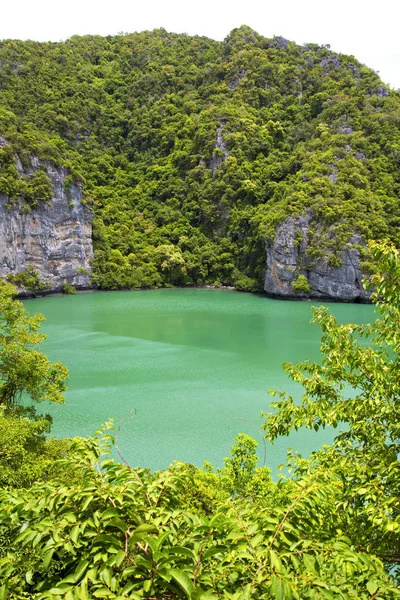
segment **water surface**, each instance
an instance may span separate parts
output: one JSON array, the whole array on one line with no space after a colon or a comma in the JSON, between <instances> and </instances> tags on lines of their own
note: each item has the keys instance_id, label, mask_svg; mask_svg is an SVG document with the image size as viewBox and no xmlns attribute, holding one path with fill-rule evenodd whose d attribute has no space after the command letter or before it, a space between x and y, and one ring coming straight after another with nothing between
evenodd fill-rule
<instances>
[{"instance_id":1,"label":"water surface","mask_svg":"<svg viewBox=\"0 0 400 600\"><path fill-rule=\"evenodd\" d=\"M26 301L25 306L32 312L41 312L47 317L42 329L48 336L42 348L53 361L60 360L68 367L70 375L65 405L43 407L54 417L53 434L59 437L90 434L109 418L118 422L134 408L137 414L123 423L120 436L120 449L132 466L165 468L175 460L191 462L199 466L206 460L221 467L237 433L243 430L256 438L257 433L246 419L261 427L260 410L267 411L271 399L267 392L271 388L288 391L299 397L300 391L283 372L281 366L284 361L318 360L320 337L318 329L310 325L311 303L273 300L266 297L223 290L203 289L165 289L151 291L82 293L75 296L58 296ZM291 447L305 454L332 440L332 433L303 430L267 446L267 465L274 469L285 460L287 448ZM366 322L371 320L374 308L366 305L330 304L330 309L343 322Z\"/></svg>"}]
</instances>

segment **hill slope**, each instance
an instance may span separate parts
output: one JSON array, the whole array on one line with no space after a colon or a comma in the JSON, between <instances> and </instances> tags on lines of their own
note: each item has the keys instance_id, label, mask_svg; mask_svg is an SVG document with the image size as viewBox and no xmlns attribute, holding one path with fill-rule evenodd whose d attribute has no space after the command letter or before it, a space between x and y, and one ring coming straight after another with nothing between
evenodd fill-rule
<instances>
[{"instance_id":1,"label":"hill slope","mask_svg":"<svg viewBox=\"0 0 400 600\"><path fill-rule=\"evenodd\" d=\"M265 289L276 294L322 295L315 278L323 271L326 280L351 278L350 288L359 285L359 250L369 238L389 237L400 245L400 94L386 89L377 75L350 56L334 55L328 48L315 45L299 46L282 38L266 39L244 25L221 42L158 30L114 37L84 36L57 43L0 41L0 134L6 142L0 147L0 191L9 203L24 203L24 210L35 211L38 203L51 202L51 183L47 175L49 163L69 170L63 184L66 193L77 185L82 187L86 203L94 207L93 238L94 247L93 282L105 289L221 283L248 290ZM342 266L344 247L352 244L356 263L350 275ZM327 296L343 297L343 285L327 287ZM32 175L32 158L37 166Z\"/></svg>"}]
</instances>

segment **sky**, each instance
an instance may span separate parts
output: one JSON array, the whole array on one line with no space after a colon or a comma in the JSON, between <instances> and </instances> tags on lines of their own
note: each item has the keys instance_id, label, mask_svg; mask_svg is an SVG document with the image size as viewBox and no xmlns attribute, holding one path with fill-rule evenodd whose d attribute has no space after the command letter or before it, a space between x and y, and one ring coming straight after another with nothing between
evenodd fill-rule
<instances>
[{"instance_id":1,"label":"sky","mask_svg":"<svg viewBox=\"0 0 400 600\"><path fill-rule=\"evenodd\" d=\"M73 35L95 34L110 35L122 32L130 33L162 27L171 32L203 35L218 40L223 40L231 30L243 24L248 25L265 37L281 35L300 44L311 42L330 45L333 51L354 55L359 60L379 73L383 81L395 89L400 88L400 0L334 0L328 3L321 0L203 0L195 2L187 0L69 0L62 2L58 0L20 0L13 2L2 0L0 20L0 39L30 39L40 41L61 41Z\"/></svg>"}]
</instances>

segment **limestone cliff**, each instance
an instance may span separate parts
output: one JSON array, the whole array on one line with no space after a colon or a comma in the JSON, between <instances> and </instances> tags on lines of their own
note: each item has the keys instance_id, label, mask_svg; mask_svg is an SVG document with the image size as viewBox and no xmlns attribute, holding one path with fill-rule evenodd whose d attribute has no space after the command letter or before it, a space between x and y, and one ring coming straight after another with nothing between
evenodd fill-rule
<instances>
[{"instance_id":1,"label":"limestone cliff","mask_svg":"<svg viewBox=\"0 0 400 600\"><path fill-rule=\"evenodd\" d=\"M216 132L217 136L216 140L215 149L213 155L209 164L209 168L215 173L215 171L226 159L230 155L223 137L223 128L227 121L219 120L219 125Z\"/></svg>"},{"instance_id":2,"label":"limestone cliff","mask_svg":"<svg viewBox=\"0 0 400 600\"><path fill-rule=\"evenodd\" d=\"M10 204L7 196L0 194L0 277L6 277L9 273L16 274L31 265L38 271L48 290L60 291L66 283L79 288L89 287L91 270L90 262L93 255L92 242L92 213L82 202L82 193L79 184L70 184L66 190L65 181L68 174L66 169L46 163L40 167L45 170L50 179L53 189L52 197L49 202L39 202L37 208L31 208L24 203ZM39 168L39 161L34 157L31 168L26 169L18 162L17 167L22 177L28 177Z\"/></svg>"},{"instance_id":3,"label":"limestone cliff","mask_svg":"<svg viewBox=\"0 0 400 600\"><path fill-rule=\"evenodd\" d=\"M339 251L338 259L332 260L334 255L328 251L313 256L310 245L310 232L315 232L320 226L314 222L310 213L297 217L289 217L277 228L275 239L267 243L267 270L265 275L264 288L269 295L280 297L293 297L314 298L347 301L368 301L368 295L362 285L362 274L360 266L360 255L357 247L362 243L361 236L353 235L346 247ZM326 249L334 237L334 231L328 229L324 234Z\"/></svg>"}]
</instances>

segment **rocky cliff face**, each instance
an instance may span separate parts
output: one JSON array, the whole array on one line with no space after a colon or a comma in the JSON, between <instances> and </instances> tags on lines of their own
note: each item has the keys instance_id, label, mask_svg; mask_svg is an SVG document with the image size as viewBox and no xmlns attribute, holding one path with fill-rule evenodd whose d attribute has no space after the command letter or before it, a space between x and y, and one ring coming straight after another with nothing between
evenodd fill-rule
<instances>
[{"instance_id":1,"label":"rocky cliff face","mask_svg":"<svg viewBox=\"0 0 400 600\"><path fill-rule=\"evenodd\" d=\"M79 288L88 287L90 280L91 269L90 262L93 255L92 242L92 213L82 202L82 193L80 187L75 184L70 185L67 192L64 185L68 172L63 168L56 168L48 162L45 167L53 188L53 194L50 202L39 202L37 208L31 209L24 203L9 205L7 196L0 195L0 277L18 273L30 265L39 271L41 279L45 282L48 289L54 291L60 291L66 283ZM23 168L21 164L16 164L21 175L28 177L39 168L39 160L33 159L31 169Z\"/></svg>"},{"instance_id":2,"label":"rocky cliff face","mask_svg":"<svg viewBox=\"0 0 400 600\"><path fill-rule=\"evenodd\" d=\"M227 121L219 120L219 126L217 129L217 136L214 153L209 164L209 168L212 170L213 174L217 168L226 160L229 155L229 152L225 143L223 136L223 128Z\"/></svg>"},{"instance_id":3,"label":"rocky cliff face","mask_svg":"<svg viewBox=\"0 0 400 600\"><path fill-rule=\"evenodd\" d=\"M267 243L267 270L265 276L264 289L270 295L278 297L303 297L347 301L368 301L369 296L362 286L362 277L359 250L355 247L361 243L361 237L355 234L349 242L348 247L343 249L340 254L340 266L332 266L329 253L315 259L309 251L310 228L314 229L319 226L313 222L311 215L307 214L296 218L289 217L277 228L275 241ZM327 241L334 236L334 232L327 231L325 237Z\"/></svg>"}]
</instances>

